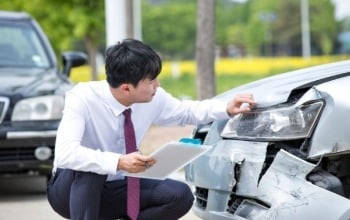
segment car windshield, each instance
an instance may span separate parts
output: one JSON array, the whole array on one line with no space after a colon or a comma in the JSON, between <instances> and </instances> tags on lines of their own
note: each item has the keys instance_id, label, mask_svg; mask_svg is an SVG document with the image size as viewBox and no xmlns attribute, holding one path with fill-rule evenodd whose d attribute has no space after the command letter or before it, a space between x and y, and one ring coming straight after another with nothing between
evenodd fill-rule
<instances>
[{"instance_id":1,"label":"car windshield","mask_svg":"<svg viewBox=\"0 0 350 220\"><path fill-rule=\"evenodd\" d=\"M27 67L42 68L46 68L50 67L50 63L46 52L42 42L37 33L31 25L25 24L20 24L12 22L7 23L1 22L0 23L0 67Z\"/></svg>"}]
</instances>

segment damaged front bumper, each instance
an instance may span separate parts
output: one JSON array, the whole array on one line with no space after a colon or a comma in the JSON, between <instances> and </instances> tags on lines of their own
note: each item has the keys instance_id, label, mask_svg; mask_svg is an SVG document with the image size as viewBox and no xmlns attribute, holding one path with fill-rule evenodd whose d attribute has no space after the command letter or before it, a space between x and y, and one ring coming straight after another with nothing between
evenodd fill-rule
<instances>
[{"instance_id":1,"label":"damaged front bumper","mask_svg":"<svg viewBox=\"0 0 350 220\"><path fill-rule=\"evenodd\" d=\"M267 142L240 141L236 140L219 140L210 151L186 167L186 180L194 187L196 200L192 210L195 214L204 219L237 219L241 220L246 219L252 220L271 219L296 220L323 219L327 220L332 219L346 220L350 219L350 200L311 183L305 178L316 166L283 150L279 151L274 158L272 164L266 169L263 164L266 159Z\"/></svg>"}]
</instances>

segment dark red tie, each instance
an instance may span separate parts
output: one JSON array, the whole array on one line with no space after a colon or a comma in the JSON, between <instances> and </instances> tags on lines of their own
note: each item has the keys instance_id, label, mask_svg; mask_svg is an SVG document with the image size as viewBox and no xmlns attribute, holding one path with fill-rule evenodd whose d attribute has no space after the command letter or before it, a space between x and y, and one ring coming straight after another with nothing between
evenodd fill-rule
<instances>
[{"instance_id":1,"label":"dark red tie","mask_svg":"<svg viewBox=\"0 0 350 220\"><path fill-rule=\"evenodd\" d=\"M127 213L129 217L133 220L136 220L139 214L140 206L140 182L139 178L131 177L127 177ZM127 109L122 113L125 117L124 126L124 132L126 149L126 153L128 154L136 151L136 144L135 133L133 125L131 118L131 109Z\"/></svg>"}]
</instances>

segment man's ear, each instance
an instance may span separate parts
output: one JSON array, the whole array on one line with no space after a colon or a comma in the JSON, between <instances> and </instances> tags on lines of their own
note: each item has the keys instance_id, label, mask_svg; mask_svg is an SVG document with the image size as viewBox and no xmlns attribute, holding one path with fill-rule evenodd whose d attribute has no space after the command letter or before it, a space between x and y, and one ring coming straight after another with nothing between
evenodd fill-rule
<instances>
[{"instance_id":1,"label":"man's ear","mask_svg":"<svg viewBox=\"0 0 350 220\"><path fill-rule=\"evenodd\" d=\"M124 94L124 92L129 93L130 91L131 84L123 83L125 84L121 84L120 87L121 90Z\"/></svg>"}]
</instances>

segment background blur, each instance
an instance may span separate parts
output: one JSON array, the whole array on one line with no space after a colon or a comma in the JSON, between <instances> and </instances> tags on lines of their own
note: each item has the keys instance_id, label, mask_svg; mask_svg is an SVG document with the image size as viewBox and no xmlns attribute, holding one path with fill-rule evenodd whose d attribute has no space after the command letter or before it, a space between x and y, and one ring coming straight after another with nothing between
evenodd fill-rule
<instances>
[{"instance_id":1,"label":"background blur","mask_svg":"<svg viewBox=\"0 0 350 220\"><path fill-rule=\"evenodd\" d=\"M304 0L285 0L281 1L269 0L217 0L215 6L216 28L215 32L216 58L215 69L216 75L217 93L250 81L270 75L298 68L340 60L348 59L350 52L350 2L346 0L308 0L308 4L303 6ZM27 1L23 0L0 1L0 10L26 11L38 20L54 46L57 55L64 50L84 50L89 56L90 65L75 69L70 78L76 82L100 79L104 79L104 52L106 48L105 1L87 0L64 0L58 1L36 0ZM162 86L179 98L196 98L195 81L196 66L195 61L195 45L197 1L193 0L141 0L139 14L141 22L139 27L141 31L140 38L160 53L164 61L164 65L160 77ZM306 23L308 27L310 55L304 56L302 47L303 27ZM302 14L302 10L307 10L309 19L305 20Z\"/></svg>"},{"instance_id":2,"label":"background blur","mask_svg":"<svg viewBox=\"0 0 350 220\"><path fill-rule=\"evenodd\" d=\"M263 77L299 68L346 59L350 59L350 0L309 0L305 7L305 0L215 0L215 72L217 93ZM89 56L89 65L73 69L70 79L74 82L104 79L104 54L106 47L105 0L62 0L58 1L48 0L1 0L0 10L24 11L32 15L40 24L49 38L58 57L64 50L84 50ZM174 95L182 99L197 99L196 86L196 65L195 56L197 12L197 5L200 0L140 0L140 38L157 50L161 55L164 62L160 80L163 87ZM45 195L45 179L41 178L32 182L27 179L1 179L0 184L0 219L61 219L48 205ZM142 143L143 150L148 153L165 142L186 136L190 136L192 127L178 128L165 128L152 127ZM310 38L309 55L303 49L303 36L306 31ZM190 213L182 219L198 219ZM305 9L308 13L308 19L301 15Z\"/></svg>"}]
</instances>

